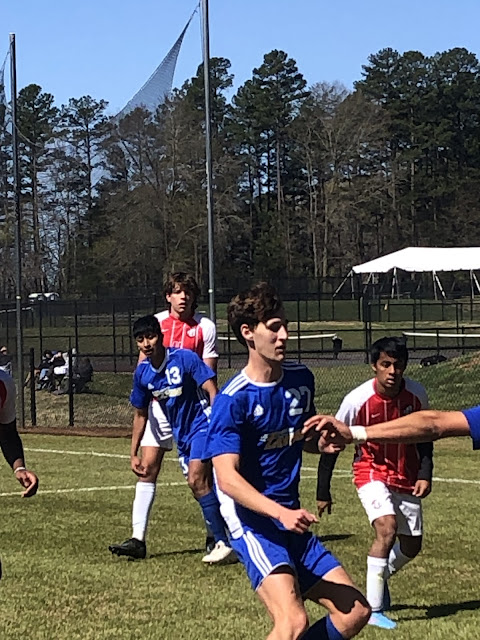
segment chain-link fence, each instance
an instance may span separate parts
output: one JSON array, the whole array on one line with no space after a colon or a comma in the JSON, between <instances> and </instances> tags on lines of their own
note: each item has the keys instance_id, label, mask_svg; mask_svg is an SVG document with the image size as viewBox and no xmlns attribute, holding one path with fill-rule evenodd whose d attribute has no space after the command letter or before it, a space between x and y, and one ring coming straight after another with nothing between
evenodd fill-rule
<instances>
[{"instance_id":1,"label":"chain-link fence","mask_svg":"<svg viewBox=\"0 0 480 640\"><path fill-rule=\"evenodd\" d=\"M116 300L36 302L23 310L24 369L27 375L24 391L25 424L29 425L90 427L127 426L131 424L132 412L128 402L132 374L139 355L130 329L137 318L162 308L162 298L153 297ZM446 377L455 378L454 366L463 373L468 370L466 385L477 376L476 352L480 350L480 303L471 299L451 301L357 299L345 300L291 294L284 302L290 327L289 357L310 366L318 379L317 391L322 410L335 410L344 394L370 375L368 356L372 342L386 335L405 335L410 354L410 372L432 386L439 408L449 406L448 380L439 386L435 373L426 373L428 366L446 359L448 365L437 370L447 371ZM245 364L245 350L235 339L226 321L226 303L217 305L217 326L219 353L219 385ZM45 349L69 354L68 374L59 374L54 386L47 387L38 381L40 363ZM13 309L3 309L0 313L0 345L5 345L10 353L15 352L15 321ZM93 367L93 376L81 389L75 379L69 380L67 375L75 375L75 363L87 357ZM198 306L201 313L207 308L204 301ZM13 356L13 375L18 367Z\"/></svg>"}]
</instances>

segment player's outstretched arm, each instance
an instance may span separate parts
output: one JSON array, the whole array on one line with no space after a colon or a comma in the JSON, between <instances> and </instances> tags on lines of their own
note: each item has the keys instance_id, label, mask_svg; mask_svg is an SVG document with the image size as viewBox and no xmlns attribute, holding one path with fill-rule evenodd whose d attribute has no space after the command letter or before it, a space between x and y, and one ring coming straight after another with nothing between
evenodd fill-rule
<instances>
[{"instance_id":1,"label":"player's outstretched arm","mask_svg":"<svg viewBox=\"0 0 480 640\"><path fill-rule=\"evenodd\" d=\"M449 437L470 435L470 429L467 419L463 413L459 411L441 412L443 411L424 410L387 422L376 424L368 427L354 426L350 428L331 416L316 415L305 423L305 428L318 430L322 432L321 445L326 446L333 444L354 442L372 441L381 443L396 442L410 443L429 442L439 439Z\"/></svg>"},{"instance_id":2,"label":"player's outstretched arm","mask_svg":"<svg viewBox=\"0 0 480 640\"><path fill-rule=\"evenodd\" d=\"M279 504L262 494L243 478L239 472L239 456L235 454L222 454L213 458L213 463L219 488L236 502L253 511L262 515L276 519L288 530L300 534L308 530L311 524L318 521L316 517L304 509L289 509Z\"/></svg>"},{"instance_id":3,"label":"player's outstretched arm","mask_svg":"<svg viewBox=\"0 0 480 640\"><path fill-rule=\"evenodd\" d=\"M424 410L384 423L373 425L366 429L368 439L377 442L404 442L408 443L429 442L439 439L449 437L470 435L470 427L464 414L459 411L451 411L447 412L428 410Z\"/></svg>"}]
</instances>

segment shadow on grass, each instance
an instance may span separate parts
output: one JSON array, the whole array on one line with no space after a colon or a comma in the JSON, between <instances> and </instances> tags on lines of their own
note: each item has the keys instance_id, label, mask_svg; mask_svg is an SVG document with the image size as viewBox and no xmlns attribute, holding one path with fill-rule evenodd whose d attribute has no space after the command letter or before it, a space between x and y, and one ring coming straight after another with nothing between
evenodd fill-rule
<instances>
[{"instance_id":1,"label":"shadow on grass","mask_svg":"<svg viewBox=\"0 0 480 640\"><path fill-rule=\"evenodd\" d=\"M321 541L324 542L338 541L345 540L350 538L354 535L352 534L332 534L328 535L325 535L319 536Z\"/></svg>"},{"instance_id":2,"label":"shadow on grass","mask_svg":"<svg viewBox=\"0 0 480 640\"><path fill-rule=\"evenodd\" d=\"M423 611L425 615L401 617L403 621L425 619L432 619L452 616L457 613L463 611L471 611L480 609L480 600L470 600L468 601L453 603L446 603L428 606L429 605L392 605L390 611L396 612L405 611Z\"/></svg>"},{"instance_id":3,"label":"shadow on grass","mask_svg":"<svg viewBox=\"0 0 480 640\"><path fill-rule=\"evenodd\" d=\"M175 551L172 551L156 553L148 554L148 558L153 559L158 558L162 558L170 556L179 556L186 555L186 556L202 554L205 555L206 552L205 549L195 548L197 549L187 549Z\"/></svg>"}]
</instances>

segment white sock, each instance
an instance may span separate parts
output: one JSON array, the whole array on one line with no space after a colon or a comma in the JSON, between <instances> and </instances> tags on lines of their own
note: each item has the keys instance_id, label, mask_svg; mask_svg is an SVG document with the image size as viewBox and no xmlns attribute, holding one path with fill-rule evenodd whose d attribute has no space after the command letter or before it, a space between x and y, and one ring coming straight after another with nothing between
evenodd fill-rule
<instances>
[{"instance_id":1,"label":"white sock","mask_svg":"<svg viewBox=\"0 0 480 640\"><path fill-rule=\"evenodd\" d=\"M396 541L389 555L386 576L387 579L392 575L397 572L405 566L412 558L409 557L403 554L400 547L400 543Z\"/></svg>"},{"instance_id":2,"label":"white sock","mask_svg":"<svg viewBox=\"0 0 480 640\"><path fill-rule=\"evenodd\" d=\"M156 484L149 482L143 482L139 481L136 485L135 496L132 511L132 524L133 532L132 537L143 541L145 538L150 511L155 498Z\"/></svg>"},{"instance_id":3,"label":"white sock","mask_svg":"<svg viewBox=\"0 0 480 640\"><path fill-rule=\"evenodd\" d=\"M369 556L367 556L367 563L366 597L373 611L381 611L383 607L384 587L388 560L385 558L380 558Z\"/></svg>"}]
</instances>

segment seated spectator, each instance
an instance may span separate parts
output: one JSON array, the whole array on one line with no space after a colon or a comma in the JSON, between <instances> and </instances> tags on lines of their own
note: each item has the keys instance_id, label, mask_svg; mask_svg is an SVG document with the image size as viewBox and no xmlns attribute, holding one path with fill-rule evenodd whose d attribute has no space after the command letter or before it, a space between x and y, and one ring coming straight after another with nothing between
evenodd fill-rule
<instances>
[{"instance_id":1,"label":"seated spectator","mask_svg":"<svg viewBox=\"0 0 480 640\"><path fill-rule=\"evenodd\" d=\"M6 346L2 346L0 349L0 370L5 372L12 376L12 357L8 354L8 350Z\"/></svg>"},{"instance_id":2,"label":"seated spectator","mask_svg":"<svg viewBox=\"0 0 480 640\"><path fill-rule=\"evenodd\" d=\"M45 350L43 354L41 362L37 366L34 371L37 384L37 391L48 387L49 380L49 376L52 364L53 352L50 350Z\"/></svg>"},{"instance_id":3,"label":"seated spectator","mask_svg":"<svg viewBox=\"0 0 480 640\"><path fill-rule=\"evenodd\" d=\"M53 367L53 373L55 377L62 377L68 373L68 363L69 361L68 352L57 352L54 356L53 363L52 361Z\"/></svg>"},{"instance_id":4,"label":"seated spectator","mask_svg":"<svg viewBox=\"0 0 480 640\"><path fill-rule=\"evenodd\" d=\"M85 387L93 379L93 367L89 358L87 357L74 357L72 360L72 375L71 377L73 393L81 393L85 391ZM54 393L58 395L69 393L70 376L65 374L58 388ZM71 353L75 353L73 349Z\"/></svg>"}]
</instances>

